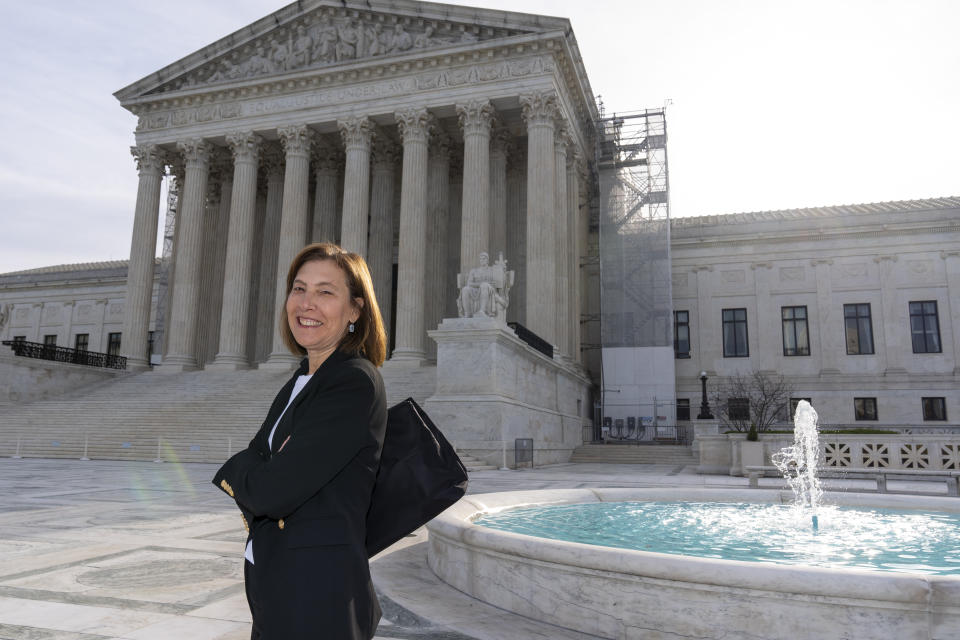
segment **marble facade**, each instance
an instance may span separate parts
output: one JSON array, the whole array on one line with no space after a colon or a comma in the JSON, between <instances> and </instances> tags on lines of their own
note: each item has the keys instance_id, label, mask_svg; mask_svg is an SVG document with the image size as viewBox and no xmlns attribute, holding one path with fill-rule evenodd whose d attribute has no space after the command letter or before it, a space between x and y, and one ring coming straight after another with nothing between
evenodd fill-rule
<instances>
[{"instance_id":1,"label":"marble facade","mask_svg":"<svg viewBox=\"0 0 960 640\"><path fill-rule=\"evenodd\" d=\"M145 337L152 304L147 295L160 200L160 179L169 166L179 191L166 345L160 369L174 372L200 368L291 367L294 361L283 346L276 326L286 268L297 249L312 241L334 241L367 257L389 331L392 361L420 364L435 358L436 348L426 333L456 313L456 275L477 265L480 253L503 254L529 281L511 291L511 316L554 345L569 369L579 367L577 352L579 265L567 257L588 212L579 203L582 158L591 157L591 125L596 109L569 20L412 1L373 1L356 7L326 0L294 3L115 93L122 105L140 118L132 151L140 173L122 347L132 368L146 368Z\"/></svg>"}]
</instances>

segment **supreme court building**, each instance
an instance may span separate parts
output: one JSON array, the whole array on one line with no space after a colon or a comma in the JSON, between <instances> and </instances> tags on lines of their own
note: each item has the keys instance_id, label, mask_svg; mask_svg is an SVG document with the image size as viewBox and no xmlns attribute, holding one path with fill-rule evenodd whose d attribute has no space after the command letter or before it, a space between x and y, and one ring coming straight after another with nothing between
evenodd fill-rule
<instances>
[{"instance_id":1,"label":"supreme court building","mask_svg":"<svg viewBox=\"0 0 960 640\"><path fill-rule=\"evenodd\" d=\"M436 345L426 333L457 314L457 276L478 266L482 251L494 262L501 253L515 275L506 320L518 322L555 347L557 363L579 372L580 257L586 240L588 211L580 202L586 186L596 108L569 20L406 0L349 3L317 0L294 3L116 92L117 99L139 118L133 150L140 176L129 270L122 348L131 367L146 367L161 179L168 170L175 177L176 217L161 369L290 367L293 361L276 330L287 267L297 251L310 241L333 241L367 258L389 333L391 362L421 363L436 358Z\"/></svg>"}]
</instances>

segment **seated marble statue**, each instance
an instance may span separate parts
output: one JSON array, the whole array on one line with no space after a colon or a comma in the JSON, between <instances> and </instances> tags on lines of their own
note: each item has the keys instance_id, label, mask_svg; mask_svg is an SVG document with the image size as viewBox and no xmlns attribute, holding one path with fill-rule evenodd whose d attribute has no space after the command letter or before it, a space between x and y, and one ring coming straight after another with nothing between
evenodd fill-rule
<instances>
[{"instance_id":1,"label":"seated marble statue","mask_svg":"<svg viewBox=\"0 0 960 640\"><path fill-rule=\"evenodd\" d=\"M492 317L504 322L509 301L509 290L514 282L515 272L506 270L506 263L501 252L498 260L493 266L489 266L489 255L483 251L480 255L480 266L472 269L466 277L462 274L458 274L458 283L459 293L457 301L459 316L468 318L473 317Z\"/></svg>"}]
</instances>

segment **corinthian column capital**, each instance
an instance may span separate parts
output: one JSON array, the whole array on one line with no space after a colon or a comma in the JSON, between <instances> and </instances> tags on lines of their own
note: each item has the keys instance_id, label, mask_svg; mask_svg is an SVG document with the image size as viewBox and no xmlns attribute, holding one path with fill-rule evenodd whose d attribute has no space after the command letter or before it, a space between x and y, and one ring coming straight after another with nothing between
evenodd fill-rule
<instances>
[{"instance_id":1,"label":"corinthian column capital","mask_svg":"<svg viewBox=\"0 0 960 640\"><path fill-rule=\"evenodd\" d=\"M369 149L371 138L375 129L374 123L365 117L354 117L342 120L338 120L337 124L345 146L348 151L352 148L361 148L365 150Z\"/></svg>"},{"instance_id":2,"label":"corinthian column capital","mask_svg":"<svg viewBox=\"0 0 960 640\"><path fill-rule=\"evenodd\" d=\"M185 161L187 170L194 167L203 168L207 168L209 164L214 147L201 138L194 138L177 142L177 147Z\"/></svg>"},{"instance_id":3,"label":"corinthian column capital","mask_svg":"<svg viewBox=\"0 0 960 640\"><path fill-rule=\"evenodd\" d=\"M146 144L130 147L131 153L135 160L138 171L142 174L148 174L163 175L168 160L166 151L155 144Z\"/></svg>"},{"instance_id":4,"label":"corinthian column capital","mask_svg":"<svg viewBox=\"0 0 960 640\"><path fill-rule=\"evenodd\" d=\"M235 132L231 133L226 136L226 141L232 153L235 162L245 162L257 164L263 138L251 131L245 132Z\"/></svg>"},{"instance_id":5,"label":"corinthian column capital","mask_svg":"<svg viewBox=\"0 0 960 640\"><path fill-rule=\"evenodd\" d=\"M570 146L571 146L572 140L568 130L566 124L561 121L557 121L554 138L555 150L558 154L562 153L566 155Z\"/></svg>"},{"instance_id":6,"label":"corinthian column capital","mask_svg":"<svg viewBox=\"0 0 960 640\"><path fill-rule=\"evenodd\" d=\"M264 168L264 171L268 179L277 179L282 178L284 167L284 156L282 150L276 142L274 142L263 146L261 154L261 162Z\"/></svg>"},{"instance_id":7,"label":"corinthian column capital","mask_svg":"<svg viewBox=\"0 0 960 640\"><path fill-rule=\"evenodd\" d=\"M344 159L342 150L336 144L332 144L329 139L325 137L316 143L313 148L312 160L313 160L315 172L320 173L337 172L343 163Z\"/></svg>"},{"instance_id":8,"label":"corinthian column capital","mask_svg":"<svg viewBox=\"0 0 960 640\"><path fill-rule=\"evenodd\" d=\"M557 105L557 94L553 91L541 91L522 94L518 97L522 107L522 116L528 126L537 125L553 124L559 113Z\"/></svg>"},{"instance_id":9,"label":"corinthian column capital","mask_svg":"<svg viewBox=\"0 0 960 640\"><path fill-rule=\"evenodd\" d=\"M495 109L488 100L474 100L464 104L457 104L456 109L459 119L460 125L462 128L465 136L472 134L480 134L489 135L493 119L496 113Z\"/></svg>"},{"instance_id":10,"label":"corinthian column capital","mask_svg":"<svg viewBox=\"0 0 960 640\"><path fill-rule=\"evenodd\" d=\"M404 143L409 142L421 142L426 144L431 130L435 125L435 120L432 114L425 108L415 108L417 107L395 112L394 116L397 122L399 132Z\"/></svg>"},{"instance_id":11,"label":"corinthian column capital","mask_svg":"<svg viewBox=\"0 0 960 640\"><path fill-rule=\"evenodd\" d=\"M315 137L315 132L306 125L294 125L278 128L278 134L286 155L292 155L309 156L312 144Z\"/></svg>"},{"instance_id":12,"label":"corinthian column capital","mask_svg":"<svg viewBox=\"0 0 960 640\"><path fill-rule=\"evenodd\" d=\"M400 150L395 142L383 132L378 130L372 138L371 149L371 160L374 167L392 169L400 157Z\"/></svg>"}]
</instances>

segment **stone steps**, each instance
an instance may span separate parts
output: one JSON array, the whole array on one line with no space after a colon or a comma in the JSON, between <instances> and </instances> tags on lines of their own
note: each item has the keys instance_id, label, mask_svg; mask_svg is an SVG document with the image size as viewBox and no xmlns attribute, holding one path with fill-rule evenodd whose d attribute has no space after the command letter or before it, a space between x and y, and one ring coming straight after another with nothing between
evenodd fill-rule
<instances>
[{"instance_id":1,"label":"stone steps","mask_svg":"<svg viewBox=\"0 0 960 640\"><path fill-rule=\"evenodd\" d=\"M221 372L204 370L174 374L151 372L130 375L75 391L56 399L6 406L0 413L0 456L13 456L18 452L23 457L81 458L85 453L90 459L145 460L161 459L168 462L223 462L229 454L245 447L260 426L277 391L291 375L290 371L260 370ZM435 391L436 369L433 365L399 370L383 369L389 406L411 396L420 404Z\"/></svg>"},{"instance_id":2,"label":"stone steps","mask_svg":"<svg viewBox=\"0 0 960 640\"><path fill-rule=\"evenodd\" d=\"M585 444L576 448L571 457L570 462L581 463L657 464L682 465L693 465L698 464L698 460L692 453L690 447L679 445L619 445L597 444Z\"/></svg>"},{"instance_id":3,"label":"stone steps","mask_svg":"<svg viewBox=\"0 0 960 640\"><path fill-rule=\"evenodd\" d=\"M497 466L490 465L483 461L467 454L457 451L457 455L466 468L468 472L484 470L496 470Z\"/></svg>"}]
</instances>

